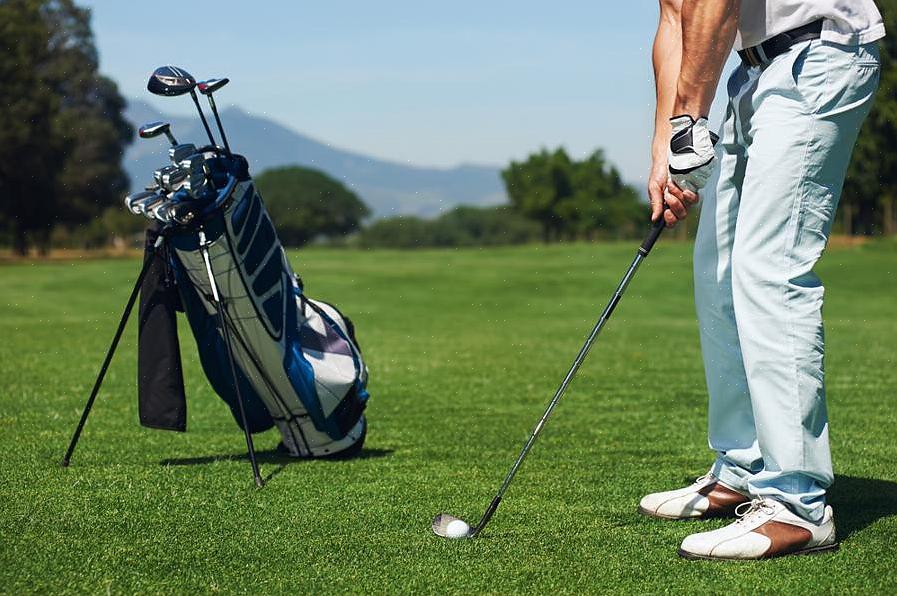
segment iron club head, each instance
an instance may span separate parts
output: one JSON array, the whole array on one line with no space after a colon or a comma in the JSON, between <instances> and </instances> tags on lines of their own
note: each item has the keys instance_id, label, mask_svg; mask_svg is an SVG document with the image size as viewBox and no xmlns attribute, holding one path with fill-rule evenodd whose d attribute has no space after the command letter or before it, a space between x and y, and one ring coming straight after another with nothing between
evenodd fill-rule
<instances>
[{"instance_id":1,"label":"iron club head","mask_svg":"<svg viewBox=\"0 0 897 596\"><path fill-rule=\"evenodd\" d=\"M140 204L147 199L156 195L155 190L147 190L133 193L126 196L124 200L125 205L130 212L136 215L141 214L140 208Z\"/></svg>"},{"instance_id":2,"label":"iron club head","mask_svg":"<svg viewBox=\"0 0 897 596\"><path fill-rule=\"evenodd\" d=\"M471 526L459 518L447 513L439 513L433 520L431 527L433 532L438 536L449 539L467 539L474 538L478 531L477 527Z\"/></svg>"},{"instance_id":3,"label":"iron club head","mask_svg":"<svg viewBox=\"0 0 897 596\"><path fill-rule=\"evenodd\" d=\"M174 146L169 149L169 159L173 164L177 164L188 157L196 153L196 146L191 143L185 143Z\"/></svg>"},{"instance_id":4,"label":"iron club head","mask_svg":"<svg viewBox=\"0 0 897 596\"><path fill-rule=\"evenodd\" d=\"M136 205L136 213L151 219L153 218L152 214L155 209L167 198L161 193L156 192Z\"/></svg>"}]
</instances>

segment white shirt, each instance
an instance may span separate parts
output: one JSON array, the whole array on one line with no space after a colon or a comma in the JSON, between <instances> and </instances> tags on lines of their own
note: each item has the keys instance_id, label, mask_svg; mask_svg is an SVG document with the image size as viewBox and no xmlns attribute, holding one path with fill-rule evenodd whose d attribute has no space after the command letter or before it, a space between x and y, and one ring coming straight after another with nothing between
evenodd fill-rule
<instances>
[{"instance_id":1,"label":"white shirt","mask_svg":"<svg viewBox=\"0 0 897 596\"><path fill-rule=\"evenodd\" d=\"M742 0L735 48L740 49L757 45L775 35L810 23L820 18L824 19L821 40L847 45L865 44L884 37L885 31L882 18L873 0Z\"/></svg>"}]
</instances>

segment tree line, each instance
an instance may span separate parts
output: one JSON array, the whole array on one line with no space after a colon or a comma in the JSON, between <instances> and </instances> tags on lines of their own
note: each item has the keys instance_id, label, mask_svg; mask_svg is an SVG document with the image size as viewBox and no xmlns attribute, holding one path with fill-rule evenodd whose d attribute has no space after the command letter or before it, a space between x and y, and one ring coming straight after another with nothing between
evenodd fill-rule
<instances>
[{"instance_id":1,"label":"tree line","mask_svg":"<svg viewBox=\"0 0 897 596\"><path fill-rule=\"evenodd\" d=\"M55 227L82 225L100 216L105 208L117 203L128 188L128 179L121 167L121 156L134 133L121 114L126 104L113 81L97 73L98 59L91 31L89 10L77 7L71 0L1 0L0 5L0 232L16 253L24 254L32 245L42 252L47 252Z\"/></svg>"},{"instance_id":2,"label":"tree line","mask_svg":"<svg viewBox=\"0 0 897 596\"><path fill-rule=\"evenodd\" d=\"M135 132L123 116L125 103L114 82L98 73L98 58L91 31L89 10L76 6L73 0L0 0L0 243L23 255L33 248L44 254L52 244L92 247L139 234L143 223L123 210L120 199L129 187L120 159ZM647 211L641 191L626 183L600 150L578 161L562 148L538 151L522 161L510 163L501 173L509 203L494 207L460 207L431 220L402 216L368 222L370 210L351 190L321 172L299 167L275 169L261 174L256 179L286 245L300 246L319 239L373 247L462 246L636 237L645 230ZM845 184L834 231L854 235L897 234L897 35L890 34L881 41L882 68L881 85L870 114L861 131ZM878 0L888 31L897 31L897 0Z\"/></svg>"}]
</instances>

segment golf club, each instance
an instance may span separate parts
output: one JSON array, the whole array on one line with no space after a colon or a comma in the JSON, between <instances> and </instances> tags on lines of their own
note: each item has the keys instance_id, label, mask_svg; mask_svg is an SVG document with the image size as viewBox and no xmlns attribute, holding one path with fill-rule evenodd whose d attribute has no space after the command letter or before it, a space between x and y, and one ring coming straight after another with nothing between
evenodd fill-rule
<instances>
[{"instance_id":1,"label":"golf club","mask_svg":"<svg viewBox=\"0 0 897 596\"><path fill-rule=\"evenodd\" d=\"M223 141L226 152L230 157L231 153L229 146L219 115L213 96L213 93L223 87L229 82L229 78L221 78L219 79L211 79L198 83L197 87L202 94L206 96L216 121L217 126Z\"/></svg>"},{"instance_id":2,"label":"golf club","mask_svg":"<svg viewBox=\"0 0 897 596\"><path fill-rule=\"evenodd\" d=\"M227 326L224 315L224 307L217 288L208 247L212 244L207 239L204 231L201 227L198 232L199 240L199 245L205 265L217 316L219 328L223 336L228 359L230 363L231 376L235 392L251 465L256 485L261 488L264 483L261 477L256 457L252 438L247 421L243 399L239 384L233 353L229 327Z\"/></svg>"},{"instance_id":3,"label":"golf club","mask_svg":"<svg viewBox=\"0 0 897 596\"><path fill-rule=\"evenodd\" d=\"M158 220L165 224L185 225L190 223L196 215L195 206L188 201L174 200L170 200L161 205L156 213Z\"/></svg>"},{"instance_id":4,"label":"golf club","mask_svg":"<svg viewBox=\"0 0 897 596\"><path fill-rule=\"evenodd\" d=\"M173 147L177 146L178 142L170 131L170 123L158 121L154 122L148 123L140 127L138 133L141 138L146 139L153 138L161 134L165 134Z\"/></svg>"},{"instance_id":5,"label":"golf club","mask_svg":"<svg viewBox=\"0 0 897 596\"><path fill-rule=\"evenodd\" d=\"M206 179L205 162L203 155L197 153L179 162L179 167L188 174L182 185L182 187L195 197L200 189L205 183Z\"/></svg>"},{"instance_id":6,"label":"golf club","mask_svg":"<svg viewBox=\"0 0 897 596\"><path fill-rule=\"evenodd\" d=\"M180 68L172 66L164 66L156 69L150 77L147 86L148 91L156 95L165 96L177 96L189 93L196 107L205 130L212 145L216 144L195 92L196 81L188 72Z\"/></svg>"},{"instance_id":7,"label":"golf club","mask_svg":"<svg viewBox=\"0 0 897 596\"><path fill-rule=\"evenodd\" d=\"M492 517L521 465L588 353L595 340L618 304L641 263L646 258L665 227L664 219L662 215L652 226L610 301L603 311L563 380L531 434L515 462L505 477L504 481L477 525L471 526L459 518L447 513L440 513L434 518L431 526L434 533L442 538L473 538L480 534Z\"/></svg>"},{"instance_id":8,"label":"golf club","mask_svg":"<svg viewBox=\"0 0 897 596\"><path fill-rule=\"evenodd\" d=\"M170 148L168 152L170 160L173 164L177 164L183 160L197 152L195 144L185 143L183 144L179 144Z\"/></svg>"},{"instance_id":9,"label":"golf club","mask_svg":"<svg viewBox=\"0 0 897 596\"><path fill-rule=\"evenodd\" d=\"M166 187L167 186L164 180L169 179L173 173L180 170L179 166L173 164L169 164L158 169L153 172L153 178L156 184L170 193L171 189Z\"/></svg>"},{"instance_id":10,"label":"golf club","mask_svg":"<svg viewBox=\"0 0 897 596\"><path fill-rule=\"evenodd\" d=\"M187 172L186 172L178 166L174 166L174 169L167 171L163 173L161 183L163 187L170 192L173 192L180 188L180 184L187 178Z\"/></svg>"},{"instance_id":11,"label":"golf club","mask_svg":"<svg viewBox=\"0 0 897 596\"><path fill-rule=\"evenodd\" d=\"M72 456L110 364L134 305L145 277L155 256L155 252L161 245L164 237L160 235L149 251L149 256L145 259L132 291L126 305L118 326L104 360L80 419L61 464L64 467L68 467Z\"/></svg>"},{"instance_id":12,"label":"golf club","mask_svg":"<svg viewBox=\"0 0 897 596\"><path fill-rule=\"evenodd\" d=\"M166 196L161 193L157 193L146 199L137 206L139 213L149 219L155 219L156 210L166 201Z\"/></svg>"},{"instance_id":13,"label":"golf club","mask_svg":"<svg viewBox=\"0 0 897 596\"><path fill-rule=\"evenodd\" d=\"M145 190L126 195L124 200L126 208L132 213L136 215L141 215L140 206L144 200L156 195L155 190Z\"/></svg>"}]
</instances>

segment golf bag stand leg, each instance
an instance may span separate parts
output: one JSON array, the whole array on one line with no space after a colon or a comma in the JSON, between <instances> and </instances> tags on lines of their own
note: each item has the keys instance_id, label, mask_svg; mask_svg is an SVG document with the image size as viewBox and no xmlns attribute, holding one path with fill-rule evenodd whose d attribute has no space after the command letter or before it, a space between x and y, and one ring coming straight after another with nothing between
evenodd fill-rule
<instances>
[{"instance_id":1,"label":"golf bag stand leg","mask_svg":"<svg viewBox=\"0 0 897 596\"><path fill-rule=\"evenodd\" d=\"M229 328L225 317L224 306L220 297L212 268L208 247L210 245L202 228L198 231L200 248L205 265L217 316L218 324L225 342L226 353L230 368L248 452L255 482L258 487L262 487L264 483L261 477L255 453L252 436L248 424L244 404L238 381Z\"/></svg>"},{"instance_id":2,"label":"golf bag stand leg","mask_svg":"<svg viewBox=\"0 0 897 596\"><path fill-rule=\"evenodd\" d=\"M156 256L156 251L164 240L163 236L159 235L155 243L151 248L149 256L145 259L130 296L127 302L119 324L95 382L95 383L61 464L64 467L68 467L72 456L103 381L126 325L147 272Z\"/></svg>"}]
</instances>

